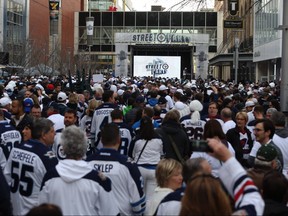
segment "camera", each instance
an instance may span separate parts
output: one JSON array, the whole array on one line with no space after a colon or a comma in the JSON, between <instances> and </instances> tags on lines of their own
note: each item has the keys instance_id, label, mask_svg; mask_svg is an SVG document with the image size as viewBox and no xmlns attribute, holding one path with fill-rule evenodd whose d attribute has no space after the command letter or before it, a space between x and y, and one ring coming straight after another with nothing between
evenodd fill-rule
<instances>
[{"instance_id":1,"label":"camera","mask_svg":"<svg viewBox=\"0 0 288 216\"><path fill-rule=\"evenodd\" d=\"M195 152L213 152L213 151L208 144L209 143L205 140L192 140L191 143L192 147L192 151Z\"/></svg>"}]
</instances>

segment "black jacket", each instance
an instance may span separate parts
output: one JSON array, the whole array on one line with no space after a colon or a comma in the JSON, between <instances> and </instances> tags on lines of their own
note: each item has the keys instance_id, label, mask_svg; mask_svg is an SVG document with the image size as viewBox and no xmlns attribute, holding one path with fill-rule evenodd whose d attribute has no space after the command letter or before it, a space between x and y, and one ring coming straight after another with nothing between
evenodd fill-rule
<instances>
[{"instance_id":1,"label":"black jacket","mask_svg":"<svg viewBox=\"0 0 288 216\"><path fill-rule=\"evenodd\" d=\"M265 200L265 206L263 215L266 216L284 216L288 215L288 207L281 203L276 202L272 200Z\"/></svg>"},{"instance_id":2,"label":"black jacket","mask_svg":"<svg viewBox=\"0 0 288 216\"><path fill-rule=\"evenodd\" d=\"M250 167L248 163L248 161L243 159L243 146L241 145L240 134L238 127L236 125L236 127L231 129L227 131L226 135L227 141L231 144L235 151L235 155L236 159L240 162L242 166L246 167ZM249 146L249 154L253 146L253 141L251 135L251 133L248 128L245 127L244 131L245 130L247 134L248 140L247 142Z\"/></svg>"},{"instance_id":3,"label":"black jacket","mask_svg":"<svg viewBox=\"0 0 288 216\"><path fill-rule=\"evenodd\" d=\"M183 158L185 160L189 159L192 153L192 151L189 139L185 131L179 123L172 121L169 121L162 123L161 127L155 130L159 134L163 141L163 148L165 156L165 158L172 158L180 162L181 162L179 158L177 156L170 140L168 136L169 134L173 140L178 148L179 152Z\"/></svg>"}]
</instances>

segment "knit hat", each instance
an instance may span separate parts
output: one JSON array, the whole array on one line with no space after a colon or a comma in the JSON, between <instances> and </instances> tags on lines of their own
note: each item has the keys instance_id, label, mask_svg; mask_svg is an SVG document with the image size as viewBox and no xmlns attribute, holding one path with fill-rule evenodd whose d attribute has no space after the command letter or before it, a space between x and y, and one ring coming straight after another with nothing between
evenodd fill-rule
<instances>
[{"instance_id":1,"label":"knit hat","mask_svg":"<svg viewBox=\"0 0 288 216\"><path fill-rule=\"evenodd\" d=\"M202 111L203 107L203 106L200 101L196 100L194 100L190 102L189 107L191 112L192 112L191 116L191 120L192 124L200 120L200 111Z\"/></svg>"},{"instance_id":2,"label":"knit hat","mask_svg":"<svg viewBox=\"0 0 288 216\"><path fill-rule=\"evenodd\" d=\"M256 156L256 158L262 161L266 161L269 162L273 160L277 157L278 154L276 148L273 146L269 144L267 145L262 145L258 150Z\"/></svg>"}]
</instances>

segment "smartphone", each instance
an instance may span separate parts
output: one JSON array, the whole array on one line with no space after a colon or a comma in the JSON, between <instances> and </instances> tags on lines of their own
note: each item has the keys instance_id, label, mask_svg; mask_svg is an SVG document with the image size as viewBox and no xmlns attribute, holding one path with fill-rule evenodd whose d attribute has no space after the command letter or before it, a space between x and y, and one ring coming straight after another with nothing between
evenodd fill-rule
<instances>
[{"instance_id":1,"label":"smartphone","mask_svg":"<svg viewBox=\"0 0 288 216\"><path fill-rule=\"evenodd\" d=\"M193 140L191 141L192 147L192 151L195 152L213 152L213 151L208 144L209 143L205 140Z\"/></svg>"}]
</instances>

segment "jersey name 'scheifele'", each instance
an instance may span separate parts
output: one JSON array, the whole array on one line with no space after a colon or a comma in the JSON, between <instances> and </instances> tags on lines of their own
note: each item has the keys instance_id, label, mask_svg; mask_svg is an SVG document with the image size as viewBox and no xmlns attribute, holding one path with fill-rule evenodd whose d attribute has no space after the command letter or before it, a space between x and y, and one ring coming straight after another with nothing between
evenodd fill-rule
<instances>
[{"instance_id":1,"label":"jersey name 'scheifele'","mask_svg":"<svg viewBox=\"0 0 288 216\"><path fill-rule=\"evenodd\" d=\"M17 130L6 121L1 121L0 124L0 134L1 132L0 141L1 141L0 144L6 159L7 160L11 151L14 146L17 147L21 142L21 135L19 131Z\"/></svg>"},{"instance_id":2,"label":"jersey name 'scheifele'","mask_svg":"<svg viewBox=\"0 0 288 216\"><path fill-rule=\"evenodd\" d=\"M10 185L12 206L13 206L13 215L24 215L33 207L38 205L38 197L43 177L47 171L51 168L56 166L57 160L54 153L47 147L41 143L35 140L29 140L29 142L25 143L18 147L14 147L11 151L10 155L5 168L4 173Z\"/></svg>"}]
</instances>

